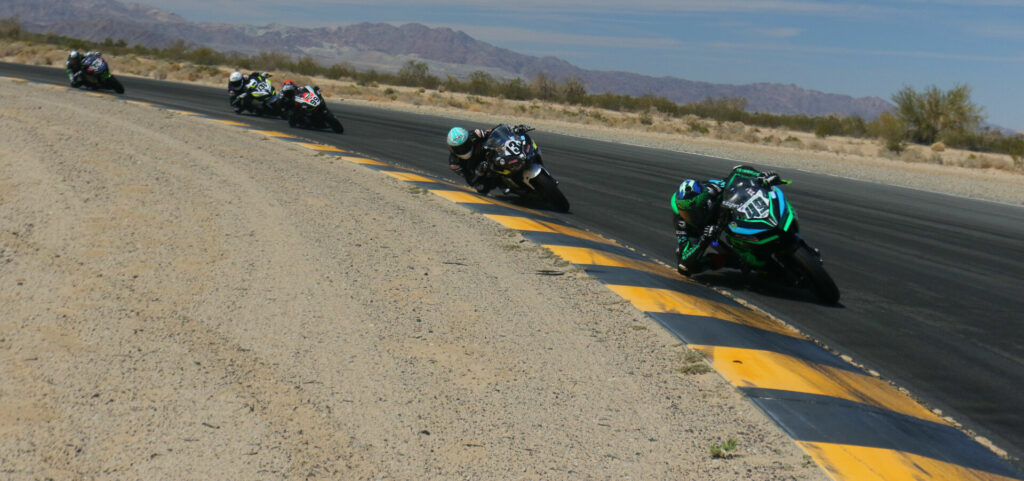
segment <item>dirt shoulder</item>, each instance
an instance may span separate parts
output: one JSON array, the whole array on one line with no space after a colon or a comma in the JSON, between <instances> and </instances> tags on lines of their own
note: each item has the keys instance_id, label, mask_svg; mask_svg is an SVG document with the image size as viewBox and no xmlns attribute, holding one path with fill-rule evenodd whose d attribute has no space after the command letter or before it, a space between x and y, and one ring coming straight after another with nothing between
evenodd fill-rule
<instances>
[{"instance_id":1,"label":"dirt shoulder","mask_svg":"<svg viewBox=\"0 0 1024 481\"><path fill-rule=\"evenodd\" d=\"M826 479L787 437L715 373L683 374L696 362L675 339L594 280L559 263L516 234L444 200L354 164L210 121L72 92L0 80L0 130L0 305L0 477L7 479L593 479ZM732 438L740 442L734 458L713 459L708 446ZM553 268L564 276L537 275Z\"/></svg>"}]
</instances>

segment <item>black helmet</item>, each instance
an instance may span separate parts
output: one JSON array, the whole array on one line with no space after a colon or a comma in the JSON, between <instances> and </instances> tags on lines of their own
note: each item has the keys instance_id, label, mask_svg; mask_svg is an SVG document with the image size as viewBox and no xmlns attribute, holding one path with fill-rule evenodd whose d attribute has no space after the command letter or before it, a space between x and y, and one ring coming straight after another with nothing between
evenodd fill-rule
<instances>
[{"instance_id":1,"label":"black helmet","mask_svg":"<svg viewBox=\"0 0 1024 481\"><path fill-rule=\"evenodd\" d=\"M711 197L707 187L697 180L687 179L681 183L678 190L673 197L673 210L684 220L690 224L698 226L703 226L710 220L711 208Z\"/></svg>"}]
</instances>

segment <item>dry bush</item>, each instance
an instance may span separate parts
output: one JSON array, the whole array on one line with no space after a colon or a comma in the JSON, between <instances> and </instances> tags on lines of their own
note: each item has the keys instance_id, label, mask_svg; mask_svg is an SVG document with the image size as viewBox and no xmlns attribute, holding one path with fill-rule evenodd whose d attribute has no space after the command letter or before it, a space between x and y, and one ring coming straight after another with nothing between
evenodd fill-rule
<instances>
[{"instance_id":1,"label":"dry bush","mask_svg":"<svg viewBox=\"0 0 1024 481\"><path fill-rule=\"evenodd\" d=\"M942 142L937 142L933 144L930 147L932 151L937 152L944 152L946 149L946 145Z\"/></svg>"},{"instance_id":2,"label":"dry bush","mask_svg":"<svg viewBox=\"0 0 1024 481\"><path fill-rule=\"evenodd\" d=\"M915 163L927 163L928 159L921 151L915 148L912 148L904 150L899 157L902 161L906 162Z\"/></svg>"}]
</instances>

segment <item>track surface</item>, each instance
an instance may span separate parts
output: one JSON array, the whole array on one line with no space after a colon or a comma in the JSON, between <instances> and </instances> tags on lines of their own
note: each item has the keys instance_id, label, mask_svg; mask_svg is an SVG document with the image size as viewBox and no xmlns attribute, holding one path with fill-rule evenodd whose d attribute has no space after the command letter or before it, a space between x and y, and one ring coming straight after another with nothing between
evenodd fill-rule
<instances>
[{"instance_id":1,"label":"track surface","mask_svg":"<svg viewBox=\"0 0 1024 481\"><path fill-rule=\"evenodd\" d=\"M1020 458L1024 457L1024 297L1024 208L789 170L780 173L795 182L786 188L788 198L799 211L804 238L822 251L827 267L842 291L841 307L818 306L807 295L757 281L747 287L737 272L711 273L700 277L712 285L727 288L887 377ZM727 160L548 134L540 131L533 136L545 151L547 163L574 207L564 220L623 242L655 259L671 263L673 240L668 199L682 178L723 177L736 162ZM126 98L147 101L286 132L450 179L443 138L450 125L477 126L444 117L418 115L332 103L332 109L345 125L345 135L292 129L283 121L235 115L228 109L224 90L125 77ZM0 74L44 82L63 83L62 73L56 69L0 63Z\"/></svg>"}]
</instances>

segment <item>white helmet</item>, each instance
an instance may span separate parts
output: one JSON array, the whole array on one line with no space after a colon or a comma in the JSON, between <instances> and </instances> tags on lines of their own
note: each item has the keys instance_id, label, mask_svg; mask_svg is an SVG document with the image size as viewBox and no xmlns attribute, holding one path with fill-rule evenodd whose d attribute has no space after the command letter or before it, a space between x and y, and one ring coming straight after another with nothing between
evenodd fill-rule
<instances>
[{"instance_id":1,"label":"white helmet","mask_svg":"<svg viewBox=\"0 0 1024 481\"><path fill-rule=\"evenodd\" d=\"M71 50L69 54L69 59L78 59L80 56L80 52L79 54L78 50Z\"/></svg>"},{"instance_id":2,"label":"white helmet","mask_svg":"<svg viewBox=\"0 0 1024 481\"><path fill-rule=\"evenodd\" d=\"M229 82L230 82L234 83L242 80L242 75L239 71L235 71L230 74L229 78Z\"/></svg>"}]
</instances>

